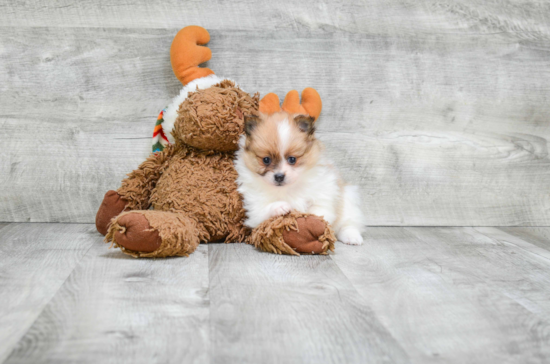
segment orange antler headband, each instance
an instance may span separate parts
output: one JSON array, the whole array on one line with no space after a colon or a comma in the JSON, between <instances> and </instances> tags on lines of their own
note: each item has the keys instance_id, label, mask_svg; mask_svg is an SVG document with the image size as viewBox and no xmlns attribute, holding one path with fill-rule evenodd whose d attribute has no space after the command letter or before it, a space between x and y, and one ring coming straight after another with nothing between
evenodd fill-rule
<instances>
[{"instance_id":1,"label":"orange antler headband","mask_svg":"<svg viewBox=\"0 0 550 364\"><path fill-rule=\"evenodd\" d=\"M203 77L214 74L214 72L208 68L200 68L197 66L211 59L211 50L203 45L209 42L210 36L207 30L199 26L187 26L179 31L173 40L170 51L170 58L173 71L177 78L185 85L194 80Z\"/></svg>"},{"instance_id":2,"label":"orange antler headband","mask_svg":"<svg viewBox=\"0 0 550 364\"><path fill-rule=\"evenodd\" d=\"M302 91L302 101L300 104L300 98L298 92L295 90L288 92L283 102L282 109L283 110L289 113L310 115L316 120L320 115L322 108L322 102L320 96L316 90L308 87ZM281 111L281 107L279 105L279 97L273 93L269 93L264 96L260 102L259 110L263 113L270 114Z\"/></svg>"}]
</instances>

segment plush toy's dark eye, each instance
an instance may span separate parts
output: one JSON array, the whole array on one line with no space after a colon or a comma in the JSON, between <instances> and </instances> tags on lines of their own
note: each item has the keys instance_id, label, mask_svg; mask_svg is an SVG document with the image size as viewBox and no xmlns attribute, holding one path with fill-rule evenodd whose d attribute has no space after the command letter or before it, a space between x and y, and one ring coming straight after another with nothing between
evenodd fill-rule
<instances>
[{"instance_id":1,"label":"plush toy's dark eye","mask_svg":"<svg viewBox=\"0 0 550 364\"><path fill-rule=\"evenodd\" d=\"M292 156L291 156L287 158L287 160L290 165L294 165L296 162L296 158Z\"/></svg>"},{"instance_id":2,"label":"plush toy's dark eye","mask_svg":"<svg viewBox=\"0 0 550 364\"><path fill-rule=\"evenodd\" d=\"M263 158L263 162L267 167L271 162L271 158L269 157L265 157Z\"/></svg>"}]
</instances>

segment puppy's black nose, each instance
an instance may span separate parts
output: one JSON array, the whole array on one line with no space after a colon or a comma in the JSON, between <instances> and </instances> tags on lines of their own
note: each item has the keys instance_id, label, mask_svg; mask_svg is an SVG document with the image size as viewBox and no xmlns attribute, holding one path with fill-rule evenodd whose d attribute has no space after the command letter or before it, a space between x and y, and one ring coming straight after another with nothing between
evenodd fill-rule
<instances>
[{"instance_id":1,"label":"puppy's black nose","mask_svg":"<svg viewBox=\"0 0 550 364\"><path fill-rule=\"evenodd\" d=\"M278 173L274 175L274 178L276 182L280 182L279 183L284 181L285 175L282 173Z\"/></svg>"}]
</instances>

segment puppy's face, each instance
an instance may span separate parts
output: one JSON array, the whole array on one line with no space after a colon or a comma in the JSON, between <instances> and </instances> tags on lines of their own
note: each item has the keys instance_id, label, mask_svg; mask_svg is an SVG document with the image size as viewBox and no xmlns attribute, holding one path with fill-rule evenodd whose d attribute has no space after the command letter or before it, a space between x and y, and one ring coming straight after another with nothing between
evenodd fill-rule
<instances>
[{"instance_id":1,"label":"puppy's face","mask_svg":"<svg viewBox=\"0 0 550 364\"><path fill-rule=\"evenodd\" d=\"M247 167L252 171L258 174L267 183L274 186L284 186L294 184L305 171L314 166L318 161L320 149L319 144L314 135L313 118L309 116L288 114L284 111L269 115L262 114L258 117L245 117L245 129L246 139L244 149L244 160Z\"/></svg>"}]
</instances>

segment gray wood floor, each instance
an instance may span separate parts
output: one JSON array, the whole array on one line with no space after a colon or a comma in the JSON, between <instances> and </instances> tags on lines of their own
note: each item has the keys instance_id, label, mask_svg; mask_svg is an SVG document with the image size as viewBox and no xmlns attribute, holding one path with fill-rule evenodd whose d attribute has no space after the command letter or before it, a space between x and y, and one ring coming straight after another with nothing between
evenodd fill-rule
<instances>
[{"instance_id":1,"label":"gray wood floor","mask_svg":"<svg viewBox=\"0 0 550 364\"><path fill-rule=\"evenodd\" d=\"M109 250L91 224L53 224L11 223L0 225L0 363L300 363L545 363L550 355L550 228L435 228L375 227L367 229L365 245L357 247L337 245L336 252L328 256L289 257L262 253L245 244L203 244L191 257L153 260L131 258L115 250Z\"/></svg>"}]
</instances>

